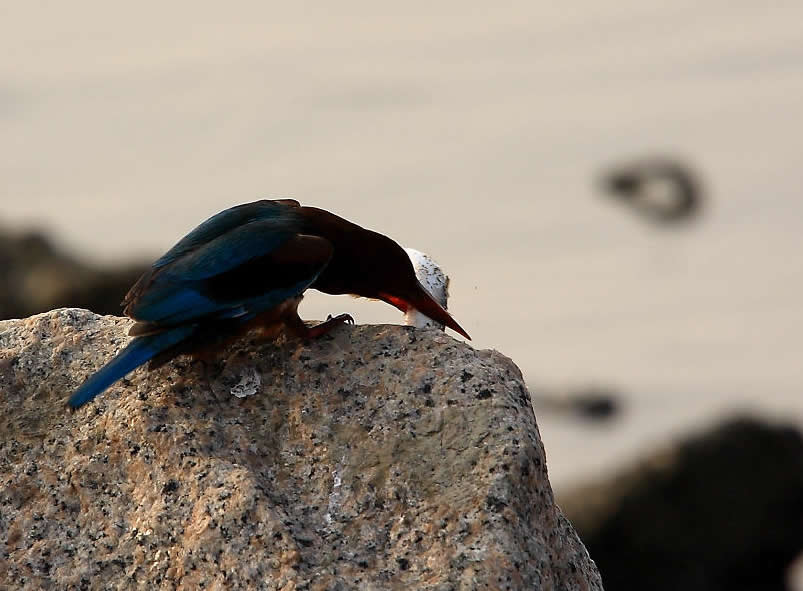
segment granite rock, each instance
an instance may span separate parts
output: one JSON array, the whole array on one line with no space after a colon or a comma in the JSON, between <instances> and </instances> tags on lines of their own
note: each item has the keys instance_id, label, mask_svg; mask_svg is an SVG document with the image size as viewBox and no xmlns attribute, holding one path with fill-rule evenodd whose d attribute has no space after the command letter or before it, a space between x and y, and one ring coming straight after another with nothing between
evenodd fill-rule
<instances>
[{"instance_id":1,"label":"granite rock","mask_svg":"<svg viewBox=\"0 0 803 591\"><path fill-rule=\"evenodd\" d=\"M315 342L240 340L210 363L180 359L154 371L137 370L87 406L70 413L64 404L71 391L127 342L128 319L97 316L84 310L62 309L21 320L0 322L0 588L69 589L485 589L600 590L599 573L571 526L554 503L541 442L527 391L517 366L498 352L475 350L437 330L395 326L343 326Z\"/></svg>"}]
</instances>

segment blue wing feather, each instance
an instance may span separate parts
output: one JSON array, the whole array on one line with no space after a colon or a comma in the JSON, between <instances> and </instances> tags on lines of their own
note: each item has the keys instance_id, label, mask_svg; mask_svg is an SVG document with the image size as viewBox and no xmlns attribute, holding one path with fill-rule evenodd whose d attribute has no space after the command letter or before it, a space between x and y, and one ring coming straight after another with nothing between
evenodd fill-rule
<instances>
[{"instance_id":1,"label":"blue wing feather","mask_svg":"<svg viewBox=\"0 0 803 591\"><path fill-rule=\"evenodd\" d=\"M188 325L174 328L163 333L136 338L114 358L82 384L71 396L68 403L72 408L77 408L90 401L115 382L160 353L188 338L195 331L196 326Z\"/></svg>"},{"instance_id":2,"label":"blue wing feather","mask_svg":"<svg viewBox=\"0 0 803 591\"><path fill-rule=\"evenodd\" d=\"M221 301L206 293L204 282L233 270L251 261L269 255L296 235L297 228L291 216L278 216L273 218L251 222L235 228L203 244L196 245L195 249L166 266L156 274L149 285L132 303L127 312L137 320L168 325L187 322L206 317L223 318L232 317L232 308L251 308L255 306L261 310L277 305L283 300L300 294L317 278L317 273L309 276L308 280L292 285L278 293L268 292L255 298Z\"/></svg>"},{"instance_id":3,"label":"blue wing feather","mask_svg":"<svg viewBox=\"0 0 803 591\"><path fill-rule=\"evenodd\" d=\"M247 261L270 253L279 247L298 232L298 227L284 219L270 219L249 222L213 239L173 262L170 266L166 267L160 276L168 280L175 279L183 282L202 280L225 272L243 264Z\"/></svg>"},{"instance_id":4,"label":"blue wing feather","mask_svg":"<svg viewBox=\"0 0 803 591\"><path fill-rule=\"evenodd\" d=\"M298 215L294 209L280 202L268 200L261 200L256 202L236 206L223 211L211 217L193 230L183 238L166 253L152 264L154 268L161 268L177 260L183 256L221 236L239 227L254 221L274 219L298 224Z\"/></svg>"}]
</instances>

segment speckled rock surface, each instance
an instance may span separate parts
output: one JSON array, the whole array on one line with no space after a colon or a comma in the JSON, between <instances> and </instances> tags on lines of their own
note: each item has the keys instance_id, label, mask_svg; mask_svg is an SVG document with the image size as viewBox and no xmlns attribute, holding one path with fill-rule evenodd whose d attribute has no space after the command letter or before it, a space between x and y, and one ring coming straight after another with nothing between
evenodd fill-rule
<instances>
[{"instance_id":1,"label":"speckled rock surface","mask_svg":"<svg viewBox=\"0 0 803 591\"><path fill-rule=\"evenodd\" d=\"M179 359L153 372L138 370L87 406L71 414L64 405L71 390L127 342L128 320L64 308L22 320L0 322L0 587L36 589L535 589L586 590L602 588L596 568L571 527L554 504L543 452L528 393L513 362L494 351L477 351L436 330L393 326L344 326L314 343L240 341L210 365ZM246 381L257 393L243 397L234 396Z\"/></svg>"}]
</instances>

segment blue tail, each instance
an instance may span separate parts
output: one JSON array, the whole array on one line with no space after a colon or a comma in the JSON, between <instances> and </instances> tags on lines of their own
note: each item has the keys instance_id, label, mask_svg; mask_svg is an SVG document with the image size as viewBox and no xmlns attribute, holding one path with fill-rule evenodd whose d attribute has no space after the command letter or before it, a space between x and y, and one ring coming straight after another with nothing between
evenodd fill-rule
<instances>
[{"instance_id":1,"label":"blue tail","mask_svg":"<svg viewBox=\"0 0 803 591\"><path fill-rule=\"evenodd\" d=\"M105 390L115 382L160 353L176 345L190 336L197 328L193 325L186 325L177 327L158 334L144 336L136 338L114 358L92 376L72 394L68 402L69 406L75 409L90 401Z\"/></svg>"}]
</instances>

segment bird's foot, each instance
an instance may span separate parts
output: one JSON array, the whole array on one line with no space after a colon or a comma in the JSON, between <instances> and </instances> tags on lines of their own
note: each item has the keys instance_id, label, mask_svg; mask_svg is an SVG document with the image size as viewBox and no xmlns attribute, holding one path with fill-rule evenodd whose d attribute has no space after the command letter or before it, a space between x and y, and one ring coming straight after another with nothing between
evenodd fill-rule
<instances>
[{"instance_id":1,"label":"bird's foot","mask_svg":"<svg viewBox=\"0 0 803 591\"><path fill-rule=\"evenodd\" d=\"M352 316L348 314L340 314L340 315L333 317L329 315L326 321L313 327L308 328L307 331L306 337L310 339L318 338L326 334L338 326L345 323L354 324L354 320Z\"/></svg>"}]
</instances>

